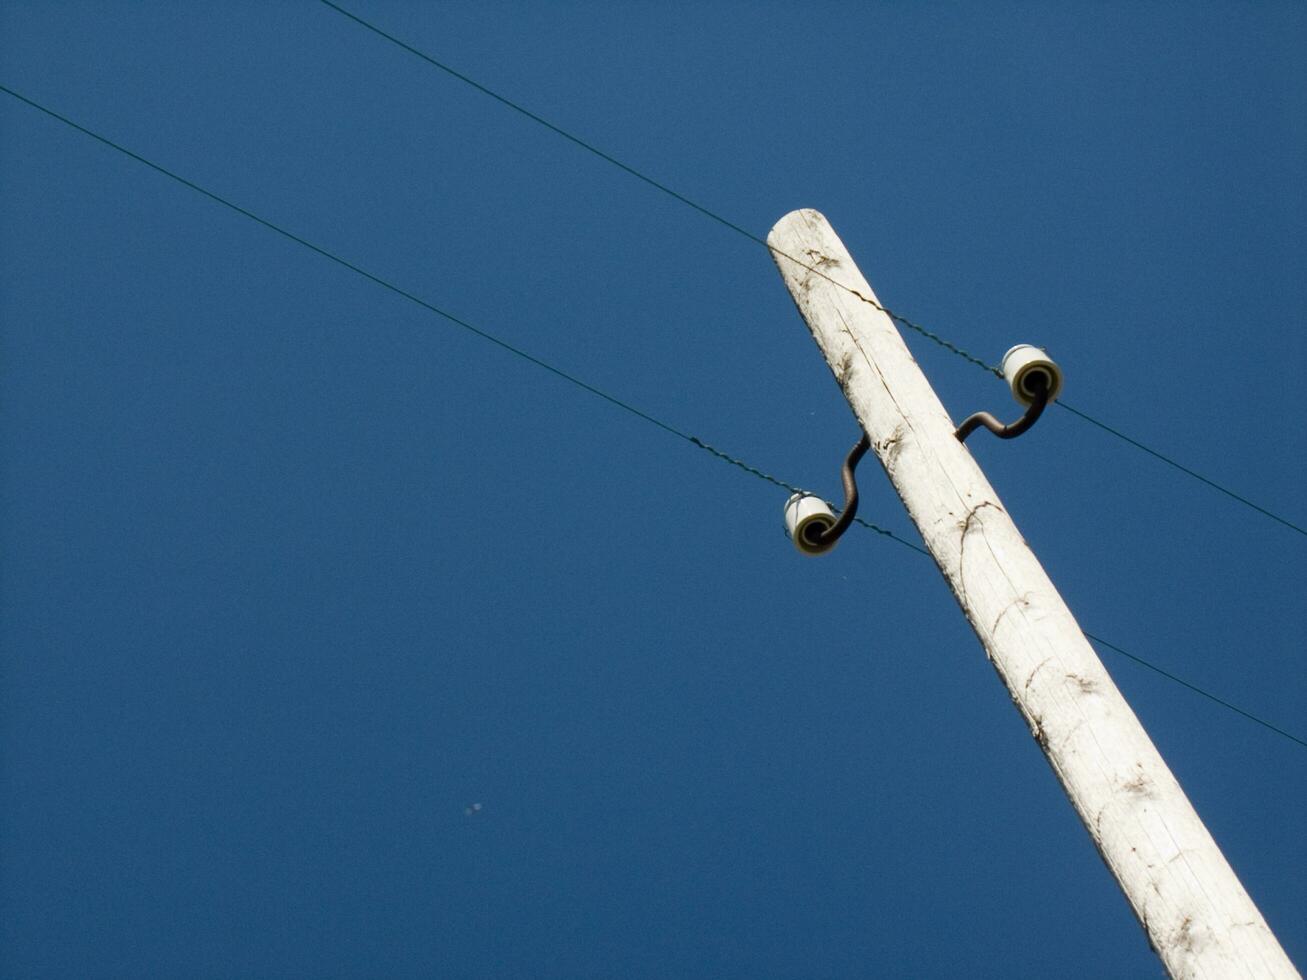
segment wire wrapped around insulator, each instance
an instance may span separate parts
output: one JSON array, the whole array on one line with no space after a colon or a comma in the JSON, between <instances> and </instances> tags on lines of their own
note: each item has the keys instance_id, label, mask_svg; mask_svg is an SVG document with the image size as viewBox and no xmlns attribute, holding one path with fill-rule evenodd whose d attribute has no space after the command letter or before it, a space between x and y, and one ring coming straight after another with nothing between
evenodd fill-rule
<instances>
[{"instance_id":1,"label":"wire wrapped around insulator","mask_svg":"<svg viewBox=\"0 0 1307 980\"><path fill-rule=\"evenodd\" d=\"M844 506L836 522L821 530L820 524L814 523L804 529L804 540L809 546L809 553L818 554L831 549L855 519L859 498L854 472L859 462L870 447L870 439L865 433L849 453L842 467L842 479L845 498Z\"/></svg>"},{"instance_id":2,"label":"wire wrapped around insulator","mask_svg":"<svg viewBox=\"0 0 1307 980\"><path fill-rule=\"evenodd\" d=\"M1026 385L1032 390L1034 397L1023 416L1015 422L1005 425L988 412L978 412L965 419L957 429L954 436L961 442L977 428L983 426L999 438L1006 439L1014 438L1029 430L1039 418L1050 400L1050 394L1047 376L1040 372L1031 372Z\"/></svg>"}]
</instances>

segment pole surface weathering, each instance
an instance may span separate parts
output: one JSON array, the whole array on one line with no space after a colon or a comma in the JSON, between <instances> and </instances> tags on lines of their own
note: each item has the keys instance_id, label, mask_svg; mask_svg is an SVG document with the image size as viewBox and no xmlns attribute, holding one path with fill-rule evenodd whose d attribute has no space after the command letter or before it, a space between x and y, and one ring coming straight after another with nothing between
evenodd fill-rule
<instances>
[{"instance_id":1,"label":"pole surface weathering","mask_svg":"<svg viewBox=\"0 0 1307 980\"><path fill-rule=\"evenodd\" d=\"M825 218L814 210L786 214L771 231L767 242L786 285L885 470L998 673L1172 978L1299 977L1294 967L1085 637L970 453L954 434L956 428L861 273Z\"/></svg>"}]
</instances>

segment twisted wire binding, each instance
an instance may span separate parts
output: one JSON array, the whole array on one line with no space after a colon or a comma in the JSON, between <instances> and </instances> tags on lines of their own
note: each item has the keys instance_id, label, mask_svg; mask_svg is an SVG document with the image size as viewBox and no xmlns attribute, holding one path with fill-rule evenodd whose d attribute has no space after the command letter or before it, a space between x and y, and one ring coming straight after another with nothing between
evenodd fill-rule
<instances>
[{"instance_id":1,"label":"twisted wire binding","mask_svg":"<svg viewBox=\"0 0 1307 980\"><path fill-rule=\"evenodd\" d=\"M809 493L809 492L762 471L706 443L691 435L688 440L715 457L754 476L791 493ZM891 531L859 517L854 517L853 522L924 555L929 553ZM829 501L825 501L836 514L841 512L839 508Z\"/></svg>"},{"instance_id":2,"label":"twisted wire binding","mask_svg":"<svg viewBox=\"0 0 1307 980\"><path fill-rule=\"evenodd\" d=\"M791 493L804 493L802 489L758 469L706 443L694 436L689 436L688 440L694 445L721 460L741 469L754 476Z\"/></svg>"},{"instance_id":3,"label":"twisted wire binding","mask_svg":"<svg viewBox=\"0 0 1307 980\"><path fill-rule=\"evenodd\" d=\"M1003 374L1001 366L993 366L965 350L955 345L919 324L889 309L876 300L863 295L860 291L854 289L827 276L819 270L800 261L772 247L771 251L795 262L804 268L826 279L834 285L847 291L863 302L867 303L892 319L958 356L990 373L1002 378Z\"/></svg>"}]
</instances>

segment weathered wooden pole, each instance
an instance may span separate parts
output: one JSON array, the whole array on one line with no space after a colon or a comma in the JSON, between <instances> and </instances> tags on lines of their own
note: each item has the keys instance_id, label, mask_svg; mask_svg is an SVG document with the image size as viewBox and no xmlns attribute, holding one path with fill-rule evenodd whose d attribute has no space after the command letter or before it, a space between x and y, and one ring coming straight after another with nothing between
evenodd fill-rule
<instances>
[{"instance_id":1,"label":"weathered wooden pole","mask_svg":"<svg viewBox=\"0 0 1307 980\"><path fill-rule=\"evenodd\" d=\"M893 484L998 673L1172 978L1297 977L1296 971L1139 722L1123 698L972 456L954 434L956 428L841 241L821 213L800 209L778 221L767 241L788 289Z\"/></svg>"}]
</instances>

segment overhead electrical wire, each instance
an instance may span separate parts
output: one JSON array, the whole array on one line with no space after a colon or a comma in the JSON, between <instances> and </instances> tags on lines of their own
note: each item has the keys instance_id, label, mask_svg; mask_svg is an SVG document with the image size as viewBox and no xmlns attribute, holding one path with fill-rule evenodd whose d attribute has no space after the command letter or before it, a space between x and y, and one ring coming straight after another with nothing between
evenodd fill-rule
<instances>
[{"instance_id":1,"label":"overhead electrical wire","mask_svg":"<svg viewBox=\"0 0 1307 980\"><path fill-rule=\"evenodd\" d=\"M402 297L430 312L597 397L637 417L754 476L792 493L806 492L710 445L702 440L561 369L437 306L387 280L211 191L4 85L0 85L0 90L46 115L150 168L182 185ZM889 530L856 517L855 522L912 550L927 555L925 550Z\"/></svg>"},{"instance_id":2,"label":"overhead electrical wire","mask_svg":"<svg viewBox=\"0 0 1307 980\"><path fill-rule=\"evenodd\" d=\"M320 0L323 4L422 60L470 86L603 160L751 241L771 250L765 239L680 193L498 93L329 0ZM867 297L857 294L858 298L874 306L898 322L985 370L1001 375L1001 371L914 322L888 309ZM820 270L799 259L774 249L777 253L813 273L846 289L850 288L830 279Z\"/></svg>"},{"instance_id":3,"label":"overhead electrical wire","mask_svg":"<svg viewBox=\"0 0 1307 980\"><path fill-rule=\"evenodd\" d=\"M1055 403L1085 421L1130 444L1165 463L1275 521L1301 534L1307 534L1304 528L1266 509L1245 497L1221 485L1099 420L1092 417L1065 403L1059 401Z\"/></svg>"},{"instance_id":4,"label":"overhead electrical wire","mask_svg":"<svg viewBox=\"0 0 1307 980\"><path fill-rule=\"evenodd\" d=\"M1082 631L1086 638L1099 646L1110 650L1242 716L1302 746L1307 747L1307 741L1247 712L1233 704L1131 653L1112 643L1086 631Z\"/></svg>"},{"instance_id":5,"label":"overhead electrical wire","mask_svg":"<svg viewBox=\"0 0 1307 980\"><path fill-rule=\"evenodd\" d=\"M322 4L405 51L489 97L723 226L847 290L878 309L899 323L972 364L1001 377L1001 369L957 346L941 336L833 279L799 259L771 248L765 239L655 179L541 116L388 32L331 0L319 0ZM1307 537L1307 528L1281 516L1133 438L1059 399L1055 404L1094 426L1293 531Z\"/></svg>"},{"instance_id":6,"label":"overhead electrical wire","mask_svg":"<svg viewBox=\"0 0 1307 980\"><path fill-rule=\"evenodd\" d=\"M0 91L129 158L335 263L471 333L666 432L755 477L790 492L802 492L799 488L746 463L661 420L443 309L375 274L190 180L0 83ZM1086 638L1120 654L1193 691L1277 734L1307 748L1306 741L1109 642L1085 633ZM854 522L930 558L927 551L890 531L858 517Z\"/></svg>"}]
</instances>

